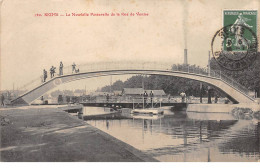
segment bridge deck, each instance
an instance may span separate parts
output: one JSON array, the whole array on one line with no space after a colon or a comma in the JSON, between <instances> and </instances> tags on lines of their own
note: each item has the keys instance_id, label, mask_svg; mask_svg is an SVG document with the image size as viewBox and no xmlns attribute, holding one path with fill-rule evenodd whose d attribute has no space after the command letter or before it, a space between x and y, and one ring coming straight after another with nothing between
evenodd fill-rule
<instances>
[{"instance_id":1,"label":"bridge deck","mask_svg":"<svg viewBox=\"0 0 260 168\"><path fill-rule=\"evenodd\" d=\"M134 108L141 108L143 107L143 103L131 103L125 102L119 103L115 102L111 102L105 103L107 102L99 103L91 102L88 102L84 103L80 103L85 106L98 107L114 107L129 108L133 108L133 104L134 106ZM170 106L174 108L179 110L183 109L187 107L187 103L161 103L161 106ZM152 107L152 104L150 103L145 103L145 108L149 108ZM153 103L153 108L154 107L160 107L160 103Z\"/></svg>"},{"instance_id":2,"label":"bridge deck","mask_svg":"<svg viewBox=\"0 0 260 168\"><path fill-rule=\"evenodd\" d=\"M30 104L48 91L62 84L78 80L97 77L115 75L121 75L130 74L155 75L172 76L176 77L185 78L198 81L214 86L219 89L226 94L229 99L234 103L255 103L255 100L249 94L248 89L241 85L230 77L226 76L220 71L205 71L195 67L189 65L184 67L165 65L160 63L156 64L150 63L133 63L131 67L127 61L127 64L114 64L114 63L102 65L99 64L95 65L97 67L92 67L92 65L87 65L81 66L81 71L78 73L72 73L69 71L60 76L58 75L51 79L47 79L46 83L37 83L37 81L40 82L40 80L33 81L27 86L26 84L26 92L21 95L17 98L11 101L14 104Z\"/></svg>"}]
</instances>

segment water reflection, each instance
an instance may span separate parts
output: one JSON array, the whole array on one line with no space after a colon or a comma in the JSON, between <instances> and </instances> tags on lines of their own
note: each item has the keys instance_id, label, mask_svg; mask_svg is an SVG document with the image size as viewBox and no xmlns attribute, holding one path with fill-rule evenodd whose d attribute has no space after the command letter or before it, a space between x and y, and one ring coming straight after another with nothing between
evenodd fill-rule
<instances>
[{"instance_id":1,"label":"water reflection","mask_svg":"<svg viewBox=\"0 0 260 168\"><path fill-rule=\"evenodd\" d=\"M178 112L174 113L166 110L165 115L158 116L150 115L132 115L126 110L114 118L105 117L93 120L90 117L86 122L113 136L122 141L129 144L138 149L161 161L245 161L258 161L260 147L259 143L260 129L260 123L247 120L237 120L229 114L212 114L214 115L200 113L192 114L193 113ZM95 109L87 107L84 114L87 116L87 111L92 111L91 115L93 114Z\"/></svg>"}]
</instances>

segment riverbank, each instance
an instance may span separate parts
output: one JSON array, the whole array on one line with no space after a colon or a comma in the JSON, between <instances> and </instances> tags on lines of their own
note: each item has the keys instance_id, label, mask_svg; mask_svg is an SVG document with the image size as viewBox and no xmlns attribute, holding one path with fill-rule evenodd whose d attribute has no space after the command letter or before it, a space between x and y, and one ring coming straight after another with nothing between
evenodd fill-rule
<instances>
[{"instance_id":1,"label":"riverbank","mask_svg":"<svg viewBox=\"0 0 260 168\"><path fill-rule=\"evenodd\" d=\"M260 110L260 105L257 103L254 103L250 104L189 104L186 111L189 112L193 112L210 113L231 113L233 109L238 108L246 108L250 109L254 112L259 112Z\"/></svg>"},{"instance_id":2,"label":"riverbank","mask_svg":"<svg viewBox=\"0 0 260 168\"><path fill-rule=\"evenodd\" d=\"M142 152L123 142L101 131L61 110L56 107L40 106L25 106L27 107L0 109L1 126L0 131L1 136L0 161L5 162L12 162L16 161L25 162L62 162L80 161L89 162L140 162L147 161L151 162L158 161L148 156Z\"/></svg>"}]
</instances>

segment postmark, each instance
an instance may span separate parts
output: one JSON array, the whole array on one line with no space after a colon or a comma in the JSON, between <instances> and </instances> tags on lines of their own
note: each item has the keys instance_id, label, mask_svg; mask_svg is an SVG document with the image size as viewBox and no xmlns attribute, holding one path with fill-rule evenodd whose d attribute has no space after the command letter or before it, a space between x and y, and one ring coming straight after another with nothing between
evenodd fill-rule
<instances>
[{"instance_id":1,"label":"postmark","mask_svg":"<svg viewBox=\"0 0 260 168\"><path fill-rule=\"evenodd\" d=\"M257 56L257 52L258 44L256 32L257 28L256 27L256 11L245 11L247 12L239 11L231 11L223 12L229 16L226 20L224 15L224 27L217 31L214 36L212 40L211 46L212 54L215 59L220 66L229 70L235 71L236 70L241 70L246 68L253 64ZM249 14L245 16L242 14ZM228 25L227 23L233 23ZM249 16L252 15L251 19Z\"/></svg>"}]
</instances>

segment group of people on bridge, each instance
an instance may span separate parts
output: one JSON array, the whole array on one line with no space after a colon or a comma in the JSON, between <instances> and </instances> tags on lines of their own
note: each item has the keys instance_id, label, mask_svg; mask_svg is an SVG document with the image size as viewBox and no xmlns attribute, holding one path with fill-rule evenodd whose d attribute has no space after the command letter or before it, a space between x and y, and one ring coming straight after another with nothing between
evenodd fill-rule
<instances>
[{"instance_id":1,"label":"group of people on bridge","mask_svg":"<svg viewBox=\"0 0 260 168\"><path fill-rule=\"evenodd\" d=\"M146 103L148 96L148 94L145 90L143 95L144 99L144 103ZM153 101L153 99L154 95L152 90L150 93L151 104Z\"/></svg>"},{"instance_id":2,"label":"group of people on bridge","mask_svg":"<svg viewBox=\"0 0 260 168\"><path fill-rule=\"evenodd\" d=\"M55 76L56 70L55 72L56 68L57 67L51 66L50 71L50 78L53 78ZM79 68L76 68L76 65L73 61L72 68L72 73L79 73ZM64 68L62 61L60 61L59 72L59 76L62 76L63 74L63 66ZM44 68L43 73L43 82L46 82L47 76L48 78L47 72Z\"/></svg>"}]
</instances>

